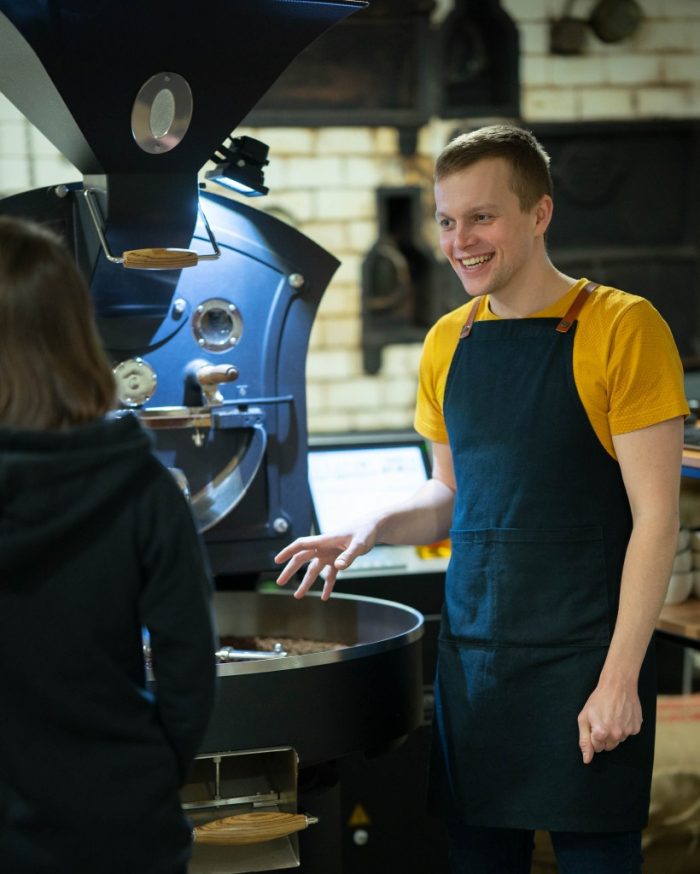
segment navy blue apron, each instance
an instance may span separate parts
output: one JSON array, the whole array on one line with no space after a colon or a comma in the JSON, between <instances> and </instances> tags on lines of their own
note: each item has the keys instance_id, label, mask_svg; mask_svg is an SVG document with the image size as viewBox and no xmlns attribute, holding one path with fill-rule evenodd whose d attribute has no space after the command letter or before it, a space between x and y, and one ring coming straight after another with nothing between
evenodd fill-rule
<instances>
[{"instance_id":1,"label":"navy blue apron","mask_svg":"<svg viewBox=\"0 0 700 874\"><path fill-rule=\"evenodd\" d=\"M595 285L587 284L563 319L534 318L473 322L482 299L476 300L451 363L444 399L444 412L457 482L449 564L439 646L429 806L446 819L475 826L574 831L620 831L642 829L647 821L653 755L656 689L652 647L647 653L638 682L644 717L642 732L584 766L579 748L577 716L597 684L615 623L623 562L631 530L631 513L619 466L601 444L590 423L574 384L572 360L577 314Z\"/></svg>"}]
</instances>

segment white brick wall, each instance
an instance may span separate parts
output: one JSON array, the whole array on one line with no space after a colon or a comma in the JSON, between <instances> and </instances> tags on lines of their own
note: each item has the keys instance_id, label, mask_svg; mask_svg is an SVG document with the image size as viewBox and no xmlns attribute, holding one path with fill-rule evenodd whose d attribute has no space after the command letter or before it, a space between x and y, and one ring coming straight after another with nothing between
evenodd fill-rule
<instances>
[{"instance_id":1,"label":"white brick wall","mask_svg":"<svg viewBox=\"0 0 700 874\"><path fill-rule=\"evenodd\" d=\"M412 422L420 343L394 345L383 349L381 373L373 378L362 372L360 308L360 275L362 259L377 237L376 187L418 185L426 189L425 241L437 251L429 194L432 161L453 130L463 124L487 123L493 119L433 120L419 132L417 156L400 157L395 128L238 129L271 145L266 178L272 193L252 205L279 215L337 256L342 263L323 298L312 333L307 364L309 427L313 432L409 427ZM553 56L549 53L550 21L563 13L564 0L502 0L502 5L519 26L521 49L521 110L525 122L674 117L700 117L700 0L639 0L645 19L633 37L618 44L605 44L589 31L582 56ZM0 194L78 179L78 172L0 94ZM439 22L452 10L452 0L437 0L434 21ZM585 19L595 0L577 0L572 13Z\"/></svg>"}]
</instances>

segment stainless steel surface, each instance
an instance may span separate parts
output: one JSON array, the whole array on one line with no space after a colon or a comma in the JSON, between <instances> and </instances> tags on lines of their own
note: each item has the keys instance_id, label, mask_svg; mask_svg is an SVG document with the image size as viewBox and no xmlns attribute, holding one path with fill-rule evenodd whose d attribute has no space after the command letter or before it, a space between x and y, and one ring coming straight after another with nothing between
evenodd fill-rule
<instances>
[{"instance_id":1,"label":"stainless steel surface","mask_svg":"<svg viewBox=\"0 0 700 874\"><path fill-rule=\"evenodd\" d=\"M214 598L217 628L220 635L298 638L341 643L345 648L298 655L289 655L281 660L218 665L218 674L224 676L292 670L355 660L400 648L419 640L423 633L423 615L411 607L375 598L336 594L327 602L322 601L318 593L311 593L302 600L294 599L289 592L280 590L279 594L262 594L246 592L216 592Z\"/></svg>"},{"instance_id":2,"label":"stainless steel surface","mask_svg":"<svg viewBox=\"0 0 700 874\"><path fill-rule=\"evenodd\" d=\"M224 469L202 488L193 495L191 504L199 531L204 532L213 527L218 521L229 513L245 496L261 465L267 444L267 432L261 427L239 429L239 452L232 456Z\"/></svg>"},{"instance_id":3,"label":"stainless steel surface","mask_svg":"<svg viewBox=\"0 0 700 874\"><path fill-rule=\"evenodd\" d=\"M274 658L288 657L288 652L284 650L281 644L277 643L272 650L254 650L238 649L231 646L226 646L222 647L216 651L215 656L218 663L225 663L237 661L258 660L264 660Z\"/></svg>"}]
</instances>

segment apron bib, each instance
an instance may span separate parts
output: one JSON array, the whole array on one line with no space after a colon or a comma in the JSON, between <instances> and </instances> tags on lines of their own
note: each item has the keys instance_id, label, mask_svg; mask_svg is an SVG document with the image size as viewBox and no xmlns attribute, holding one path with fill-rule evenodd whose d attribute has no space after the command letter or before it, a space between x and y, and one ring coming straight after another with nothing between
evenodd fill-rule
<instances>
[{"instance_id":1,"label":"apron bib","mask_svg":"<svg viewBox=\"0 0 700 874\"><path fill-rule=\"evenodd\" d=\"M638 685L644 716L642 732L584 766L578 744L577 716L598 681L616 619L622 568L631 529L631 514L618 463L604 450L591 426L574 384L572 361L577 312L588 297L587 286L564 319L541 318L467 323L454 355L445 389L444 412L457 481L449 564L439 644L429 806L445 818L475 826L576 831L621 831L642 829L647 821L653 755L656 687L651 646L644 661ZM482 299L472 307L471 322Z\"/></svg>"}]
</instances>

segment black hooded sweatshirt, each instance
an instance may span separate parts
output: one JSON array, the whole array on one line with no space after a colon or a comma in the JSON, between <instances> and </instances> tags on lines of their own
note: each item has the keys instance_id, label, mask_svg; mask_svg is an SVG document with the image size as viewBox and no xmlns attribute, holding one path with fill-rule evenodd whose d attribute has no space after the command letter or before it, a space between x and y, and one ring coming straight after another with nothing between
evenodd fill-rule
<instances>
[{"instance_id":1,"label":"black hooded sweatshirt","mask_svg":"<svg viewBox=\"0 0 700 874\"><path fill-rule=\"evenodd\" d=\"M210 608L211 580L188 504L172 477L151 452L151 443L135 416L129 415L58 432L0 429L0 871L4 874L170 874L183 871L190 851L190 829L179 805L178 792L207 725L213 702L215 677L214 644ZM142 627L150 631L156 693L148 692L143 659Z\"/></svg>"}]
</instances>

